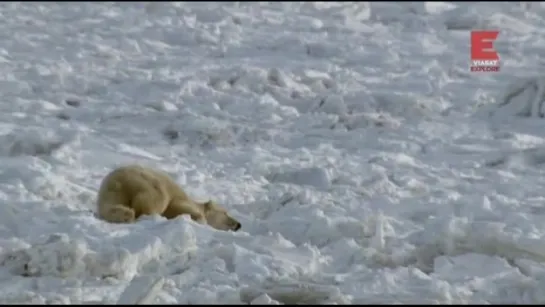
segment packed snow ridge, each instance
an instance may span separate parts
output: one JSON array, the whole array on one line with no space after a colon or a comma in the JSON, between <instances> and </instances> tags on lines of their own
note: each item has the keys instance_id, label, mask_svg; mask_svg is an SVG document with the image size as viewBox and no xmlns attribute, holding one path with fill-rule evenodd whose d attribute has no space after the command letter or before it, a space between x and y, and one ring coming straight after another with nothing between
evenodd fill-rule
<instances>
[{"instance_id":1,"label":"packed snow ridge","mask_svg":"<svg viewBox=\"0 0 545 307\"><path fill-rule=\"evenodd\" d=\"M392 303L499 304L545 304L545 145L544 4L538 2L468 3L425 2L413 3L280 3L168 3L80 3L6 3L0 7L0 94L0 200L0 303L67 304L229 304L388 304ZM186 216L170 220L148 215L134 224L110 224L95 218L95 198L100 181L113 167L135 163L165 170L196 199L212 199L225 206L243 225L239 232L222 232L193 222ZM501 32L494 46L500 56L501 72L472 74L469 68L469 35L471 29L493 29Z\"/></svg>"}]
</instances>

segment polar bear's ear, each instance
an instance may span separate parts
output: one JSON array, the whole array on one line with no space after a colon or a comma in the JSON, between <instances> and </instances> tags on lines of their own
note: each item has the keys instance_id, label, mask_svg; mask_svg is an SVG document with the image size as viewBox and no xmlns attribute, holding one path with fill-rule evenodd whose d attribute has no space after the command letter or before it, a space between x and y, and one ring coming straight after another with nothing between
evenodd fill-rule
<instances>
[{"instance_id":1,"label":"polar bear's ear","mask_svg":"<svg viewBox=\"0 0 545 307\"><path fill-rule=\"evenodd\" d=\"M204 208L205 213L206 212L209 211L213 209L213 204L211 200L207 201L202 204Z\"/></svg>"}]
</instances>

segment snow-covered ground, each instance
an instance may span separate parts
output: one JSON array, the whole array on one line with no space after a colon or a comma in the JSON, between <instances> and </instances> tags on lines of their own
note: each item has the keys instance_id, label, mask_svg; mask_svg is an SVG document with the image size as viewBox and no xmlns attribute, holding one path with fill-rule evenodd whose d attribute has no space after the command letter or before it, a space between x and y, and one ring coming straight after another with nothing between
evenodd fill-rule
<instances>
[{"instance_id":1,"label":"snow-covered ground","mask_svg":"<svg viewBox=\"0 0 545 307\"><path fill-rule=\"evenodd\" d=\"M545 5L540 3L265 3L5 3L0 4L0 210L0 303L224 303L280 304L295 303L545 303L545 121L543 117L545 50ZM222 204L244 225L239 232L220 232L182 217L168 221L160 217L147 217L132 225L114 225L98 220L93 213L97 188L104 175L117 165L139 163L166 170L197 199L211 198ZM469 72L469 29L500 29L496 48L501 58L501 73L475 74Z\"/></svg>"}]
</instances>

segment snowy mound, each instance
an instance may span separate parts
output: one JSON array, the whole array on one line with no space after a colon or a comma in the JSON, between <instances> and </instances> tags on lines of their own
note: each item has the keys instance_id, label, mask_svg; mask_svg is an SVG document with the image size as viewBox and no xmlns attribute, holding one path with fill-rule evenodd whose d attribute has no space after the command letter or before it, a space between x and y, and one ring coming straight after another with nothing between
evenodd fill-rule
<instances>
[{"instance_id":1,"label":"snowy mound","mask_svg":"<svg viewBox=\"0 0 545 307\"><path fill-rule=\"evenodd\" d=\"M509 117L516 116L520 117L541 118L545 117L545 77L537 77L533 78L526 78L517 81L511 84L498 100L499 100L497 104L493 106L494 110L491 110L491 115L498 117Z\"/></svg>"},{"instance_id":2,"label":"snowy mound","mask_svg":"<svg viewBox=\"0 0 545 307\"><path fill-rule=\"evenodd\" d=\"M478 117L486 120L493 132L492 137L502 143L501 149L493 152L485 160L484 165L491 168L502 167L525 169L527 167L542 168L545 162L545 143L543 139L543 118L545 114L545 77L525 77L512 82L500 92L495 101L477 111Z\"/></svg>"},{"instance_id":3,"label":"snowy mound","mask_svg":"<svg viewBox=\"0 0 545 307\"><path fill-rule=\"evenodd\" d=\"M545 300L545 227L544 80L528 76L542 74L545 43L545 5L538 3L382 2L133 2L83 2L75 4L7 3L0 7L0 249L0 304L514 304L543 304ZM239 232L222 232L193 222L185 216L170 221L158 216L144 217L134 224L110 224L95 218L95 195L103 177L115 166L137 163L165 170L196 200L214 199L243 224ZM502 72L494 74L471 74L468 65L470 29L497 29L501 33L494 45L501 58ZM506 90L505 81L514 75L527 76ZM486 116L473 116L477 105L487 105ZM494 105L494 96L504 93Z\"/></svg>"}]
</instances>

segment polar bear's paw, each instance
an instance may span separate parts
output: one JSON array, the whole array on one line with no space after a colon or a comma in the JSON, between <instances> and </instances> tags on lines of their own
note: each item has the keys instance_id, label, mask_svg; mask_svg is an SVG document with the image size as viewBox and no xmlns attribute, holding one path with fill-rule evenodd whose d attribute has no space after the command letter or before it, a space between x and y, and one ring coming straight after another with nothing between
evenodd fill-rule
<instances>
[{"instance_id":1,"label":"polar bear's paw","mask_svg":"<svg viewBox=\"0 0 545 307\"><path fill-rule=\"evenodd\" d=\"M108 211L101 217L105 220L111 223L131 223L135 221L135 212L133 209L120 205L115 205L108 209Z\"/></svg>"}]
</instances>

